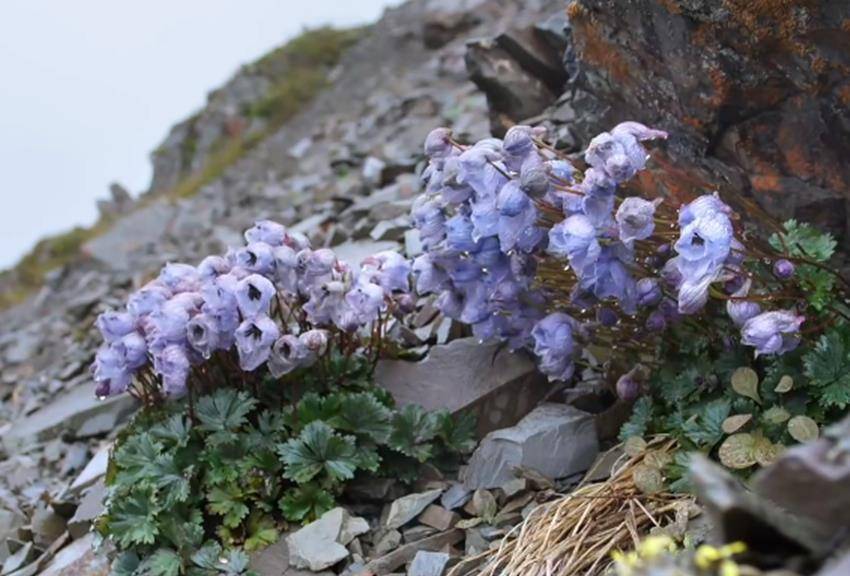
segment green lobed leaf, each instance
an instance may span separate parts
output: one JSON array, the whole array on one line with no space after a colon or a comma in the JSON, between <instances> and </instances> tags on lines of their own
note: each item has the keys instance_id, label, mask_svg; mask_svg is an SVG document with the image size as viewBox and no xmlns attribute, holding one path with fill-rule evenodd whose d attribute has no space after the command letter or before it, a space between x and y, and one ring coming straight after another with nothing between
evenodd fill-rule
<instances>
[{"instance_id":1,"label":"green lobed leaf","mask_svg":"<svg viewBox=\"0 0 850 576\"><path fill-rule=\"evenodd\" d=\"M142 576L178 576L182 571L182 561L179 555L173 550L165 548L160 548L144 560L138 568L138 573Z\"/></svg>"},{"instance_id":2,"label":"green lobed leaf","mask_svg":"<svg viewBox=\"0 0 850 576\"><path fill-rule=\"evenodd\" d=\"M233 441L235 434L247 421L247 417L256 406L257 401L245 392L237 392L231 389L220 389L212 394L201 398L197 403L195 412L200 423L197 429L211 434L207 438L207 444L216 445Z\"/></svg>"},{"instance_id":3,"label":"green lobed leaf","mask_svg":"<svg viewBox=\"0 0 850 576\"><path fill-rule=\"evenodd\" d=\"M358 436L364 436L379 444L386 442L392 430L391 421L391 411L372 394L367 392L358 393L342 393L335 395L337 399L338 410L336 414L326 420L328 424L337 429L352 433Z\"/></svg>"},{"instance_id":4,"label":"green lobed leaf","mask_svg":"<svg viewBox=\"0 0 850 576\"><path fill-rule=\"evenodd\" d=\"M844 334L838 329L832 329L820 337L814 347L803 358L805 375L810 379L810 384L818 389L816 393L819 403L825 408L836 408L843 409L850 405L850 347Z\"/></svg>"},{"instance_id":5,"label":"green lobed leaf","mask_svg":"<svg viewBox=\"0 0 850 576\"><path fill-rule=\"evenodd\" d=\"M473 451L477 443L475 434L476 428L476 419L475 415L469 412L463 412L454 416L446 410L436 412L437 424L437 435L446 447L451 451L458 454L466 454Z\"/></svg>"},{"instance_id":6,"label":"green lobed leaf","mask_svg":"<svg viewBox=\"0 0 850 576\"><path fill-rule=\"evenodd\" d=\"M109 533L123 550L134 546L153 545L159 532L156 516L160 510L153 493L148 490L140 489L122 497L113 502L109 510Z\"/></svg>"},{"instance_id":7,"label":"green lobed leaf","mask_svg":"<svg viewBox=\"0 0 850 576\"><path fill-rule=\"evenodd\" d=\"M245 541L244 548L249 552L258 550L276 542L279 537L279 532L273 518L267 514L252 513L248 520L247 526L248 530L248 536Z\"/></svg>"},{"instance_id":8,"label":"green lobed leaf","mask_svg":"<svg viewBox=\"0 0 850 576\"><path fill-rule=\"evenodd\" d=\"M335 506L335 500L331 493L314 483L309 483L288 490L280 502L280 508L285 518L291 522L308 522L316 519Z\"/></svg>"},{"instance_id":9,"label":"green lobed leaf","mask_svg":"<svg viewBox=\"0 0 850 576\"><path fill-rule=\"evenodd\" d=\"M431 456L433 448L432 442L438 431L439 418L438 414L426 412L422 407L414 405L407 405L398 410L394 415L392 421L393 430L388 440L388 445L394 450L411 457L421 462L425 462Z\"/></svg>"},{"instance_id":10,"label":"green lobed leaf","mask_svg":"<svg viewBox=\"0 0 850 576\"><path fill-rule=\"evenodd\" d=\"M248 506L242 500L243 494L240 488L234 484L229 484L223 487L215 487L211 489L207 495L208 507L211 513L222 516L222 521L224 525L230 528L234 528L238 527L249 512Z\"/></svg>"},{"instance_id":11,"label":"green lobed leaf","mask_svg":"<svg viewBox=\"0 0 850 576\"><path fill-rule=\"evenodd\" d=\"M648 431L649 425L653 417L653 403L651 397L647 396L643 396L634 403L632 413L629 419L621 428L619 435L620 441L624 441L631 437L643 437Z\"/></svg>"},{"instance_id":12,"label":"green lobed leaf","mask_svg":"<svg viewBox=\"0 0 850 576\"><path fill-rule=\"evenodd\" d=\"M352 478L357 467L355 441L354 437L338 435L329 425L321 421L314 421L307 425L298 437L278 446L278 451L284 463L284 477L300 484L308 482L324 473L328 482L335 483Z\"/></svg>"}]
</instances>

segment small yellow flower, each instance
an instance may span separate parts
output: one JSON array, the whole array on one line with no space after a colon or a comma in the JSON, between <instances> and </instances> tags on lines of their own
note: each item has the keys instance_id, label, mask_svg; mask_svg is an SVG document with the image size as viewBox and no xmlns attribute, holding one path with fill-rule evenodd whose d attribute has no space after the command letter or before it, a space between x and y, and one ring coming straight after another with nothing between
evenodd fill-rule
<instances>
[{"instance_id":1,"label":"small yellow flower","mask_svg":"<svg viewBox=\"0 0 850 576\"><path fill-rule=\"evenodd\" d=\"M740 576L740 570L737 564L733 561L727 559L722 562L720 566L719 572L719 576Z\"/></svg>"},{"instance_id":2,"label":"small yellow flower","mask_svg":"<svg viewBox=\"0 0 850 576\"><path fill-rule=\"evenodd\" d=\"M675 543L669 536L650 536L640 543L638 552L642 558L649 559L653 559L661 555L666 552L674 552L677 548Z\"/></svg>"},{"instance_id":3,"label":"small yellow flower","mask_svg":"<svg viewBox=\"0 0 850 576\"><path fill-rule=\"evenodd\" d=\"M699 569L707 570L718 561L722 558L719 550L712 546L704 544L698 547L694 556L694 562Z\"/></svg>"}]
</instances>

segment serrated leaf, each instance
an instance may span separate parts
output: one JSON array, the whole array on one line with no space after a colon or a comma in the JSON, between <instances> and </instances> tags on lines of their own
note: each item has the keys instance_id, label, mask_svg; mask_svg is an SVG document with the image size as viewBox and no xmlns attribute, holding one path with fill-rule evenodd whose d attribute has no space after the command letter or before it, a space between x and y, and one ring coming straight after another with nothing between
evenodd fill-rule
<instances>
[{"instance_id":1,"label":"serrated leaf","mask_svg":"<svg viewBox=\"0 0 850 576\"><path fill-rule=\"evenodd\" d=\"M757 374L752 368L746 367L740 367L733 372L731 379L731 384L734 391L740 395L751 399L760 405L761 401L758 390L759 379Z\"/></svg>"},{"instance_id":2,"label":"serrated leaf","mask_svg":"<svg viewBox=\"0 0 850 576\"><path fill-rule=\"evenodd\" d=\"M278 447L278 451L285 465L283 476L300 484L307 483L323 473L331 484L352 478L357 467L355 441L353 437L348 437L335 433L331 427L320 421L314 421L305 427L299 436Z\"/></svg>"},{"instance_id":3,"label":"serrated leaf","mask_svg":"<svg viewBox=\"0 0 850 576\"><path fill-rule=\"evenodd\" d=\"M352 433L358 436L364 436L377 443L385 443L391 432L391 411L372 394L365 392L359 393L345 393L339 394L339 405L337 415L327 420L328 424L338 429Z\"/></svg>"},{"instance_id":4,"label":"serrated leaf","mask_svg":"<svg viewBox=\"0 0 850 576\"><path fill-rule=\"evenodd\" d=\"M731 404L726 400L721 399L704 404L698 414L681 423L679 427L687 438L699 447L710 449L720 441L723 436L722 425L731 412Z\"/></svg>"},{"instance_id":5,"label":"serrated leaf","mask_svg":"<svg viewBox=\"0 0 850 576\"><path fill-rule=\"evenodd\" d=\"M630 437L643 437L647 432L648 428L653 416L653 408L652 399L648 396L643 396L635 402L632 408L632 413L629 419L621 428L619 435L619 440L624 441Z\"/></svg>"},{"instance_id":6,"label":"serrated leaf","mask_svg":"<svg viewBox=\"0 0 850 576\"><path fill-rule=\"evenodd\" d=\"M179 550L195 550L201 545L204 535L203 523L204 519L200 507L193 506L184 513L178 513L174 508L167 514L161 515L159 522L161 536L175 548Z\"/></svg>"},{"instance_id":7,"label":"serrated leaf","mask_svg":"<svg viewBox=\"0 0 850 576\"><path fill-rule=\"evenodd\" d=\"M820 337L814 347L803 358L805 374L810 380L811 385L817 388L818 402L824 408L836 408L843 409L850 405L850 353L843 334L837 329L833 329Z\"/></svg>"},{"instance_id":8,"label":"serrated leaf","mask_svg":"<svg viewBox=\"0 0 850 576\"><path fill-rule=\"evenodd\" d=\"M354 461L358 469L376 473L380 466L382 460L375 446L370 444L361 443L355 446L355 454Z\"/></svg>"},{"instance_id":9,"label":"serrated leaf","mask_svg":"<svg viewBox=\"0 0 850 576\"><path fill-rule=\"evenodd\" d=\"M820 262L827 262L834 253L837 243L829 233L822 233L807 223L799 223L793 219L789 219L783 224L784 230L782 241L777 234L772 235L769 241L772 247L778 251L782 251L786 246L791 256L808 257Z\"/></svg>"},{"instance_id":10,"label":"serrated leaf","mask_svg":"<svg viewBox=\"0 0 850 576\"><path fill-rule=\"evenodd\" d=\"M298 403L294 414L290 414L290 420L287 424L297 432L301 431L308 425L317 421L328 423L338 417L340 410L340 405L341 395L337 394L333 394L322 396L315 392L311 392L304 395Z\"/></svg>"},{"instance_id":11,"label":"serrated leaf","mask_svg":"<svg viewBox=\"0 0 850 576\"><path fill-rule=\"evenodd\" d=\"M752 418L752 414L740 414L731 416L725 419L722 425L723 432L727 434L732 434L738 431L746 425Z\"/></svg>"},{"instance_id":12,"label":"serrated leaf","mask_svg":"<svg viewBox=\"0 0 850 576\"><path fill-rule=\"evenodd\" d=\"M231 389L220 389L212 394L201 398L197 403L195 411L199 421L198 430L211 434L206 439L208 444L213 446L233 441L235 437L234 433L247 423L247 417L256 406L257 401L244 392L237 392Z\"/></svg>"},{"instance_id":13,"label":"serrated leaf","mask_svg":"<svg viewBox=\"0 0 850 576\"><path fill-rule=\"evenodd\" d=\"M437 424L437 436L449 450L457 454L466 454L473 451L477 443L475 436L476 424L476 420L475 415L470 412L463 412L459 414L453 415L446 410L436 412Z\"/></svg>"},{"instance_id":14,"label":"serrated leaf","mask_svg":"<svg viewBox=\"0 0 850 576\"><path fill-rule=\"evenodd\" d=\"M783 375L780 379L776 386L774 390L776 392L782 394L786 393L792 390L794 383L794 381L792 377L788 375Z\"/></svg>"},{"instance_id":15,"label":"serrated leaf","mask_svg":"<svg viewBox=\"0 0 850 576\"><path fill-rule=\"evenodd\" d=\"M316 484L312 483L289 489L280 501L280 508L287 520L291 522L308 522L316 519L336 505L333 495Z\"/></svg>"},{"instance_id":16,"label":"serrated leaf","mask_svg":"<svg viewBox=\"0 0 850 576\"><path fill-rule=\"evenodd\" d=\"M721 445L719 449L718 456L722 464L728 468L736 470L745 469L755 465L757 461L755 453L755 441L753 436L748 433L739 433L728 437Z\"/></svg>"},{"instance_id":17,"label":"serrated leaf","mask_svg":"<svg viewBox=\"0 0 850 576\"><path fill-rule=\"evenodd\" d=\"M244 544L244 549L249 552L256 551L275 543L279 537L279 532L273 519L267 515L254 513L249 517L248 524L248 536Z\"/></svg>"},{"instance_id":18,"label":"serrated leaf","mask_svg":"<svg viewBox=\"0 0 850 576\"><path fill-rule=\"evenodd\" d=\"M764 411L761 416L763 421L773 425L778 425L787 421L791 416L789 412L784 408L780 406L772 406L772 407Z\"/></svg>"},{"instance_id":19,"label":"serrated leaf","mask_svg":"<svg viewBox=\"0 0 850 576\"><path fill-rule=\"evenodd\" d=\"M238 576L246 573L247 571L250 560L246 553L240 550L233 549L227 552L225 556L219 561L219 570L224 574L230 576Z\"/></svg>"},{"instance_id":20,"label":"serrated leaf","mask_svg":"<svg viewBox=\"0 0 850 576\"><path fill-rule=\"evenodd\" d=\"M219 568L222 551L220 544L214 541L209 541L191 556L191 560L196 567L216 573L218 572Z\"/></svg>"},{"instance_id":21,"label":"serrated leaf","mask_svg":"<svg viewBox=\"0 0 850 576\"><path fill-rule=\"evenodd\" d=\"M242 500L242 491L237 487L232 485L225 487L215 487L207 493L208 508L211 513L221 516L223 524L230 528L237 528L247 516L249 512L247 505Z\"/></svg>"},{"instance_id":22,"label":"serrated leaf","mask_svg":"<svg viewBox=\"0 0 850 576\"><path fill-rule=\"evenodd\" d=\"M643 464L637 464L632 473L632 477L636 488L641 492L645 494L655 494L662 491L664 487L664 483L663 476L660 470L656 467Z\"/></svg>"},{"instance_id":23,"label":"serrated leaf","mask_svg":"<svg viewBox=\"0 0 850 576\"><path fill-rule=\"evenodd\" d=\"M159 508L152 492L144 490L139 490L122 497L113 502L109 510L108 532L118 542L120 547L125 549L141 545L152 545L159 533L158 525L156 518Z\"/></svg>"},{"instance_id":24,"label":"serrated leaf","mask_svg":"<svg viewBox=\"0 0 850 576\"><path fill-rule=\"evenodd\" d=\"M138 573L142 576L178 576L182 570L182 561L179 555L173 550L164 548L160 548L144 560L138 568Z\"/></svg>"},{"instance_id":25,"label":"serrated leaf","mask_svg":"<svg viewBox=\"0 0 850 576\"><path fill-rule=\"evenodd\" d=\"M130 436L119 446L114 455L114 460L125 483L129 486L155 482L156 478L155 464L162 451L162 445L155 441L149 433L142 433Z\"/></svg>"},{"instance_id":26,"label":"serrated leaf","mask_svg":"<svg viewBox=\"0 0 850 576\"><path fill-rule=\"evenodd\" d=\"M181 414L175 414L163 421L151 427L150 433L153 438L168 446L179 447L186 447L190 438L190 433L191 427L187 418Z\"/></svg>"},{"instance_id":27,"label":"serrated leaf","mask_svg":"<svg viewBox=\"0 0 850 576\"><path fill-rule=\"evenodd\" d=\"M819 428L816 422L808 416L803 415L799 415L790 419L787 425L788 431L792 438L801 443L816 440L819 436Z\"/></svg>"},{"instance_id":28,"label":"serrated leaf","mask_svg":"<svg viewBox=\"0 0 850 576\"><path fill-rule=\"evenodd\" d=\"M393 449L403 454L416 459L420 462L425 462L431 455L433 449L431 442L436 436L438 425L438 418L436 414L426 412L422 407L414 405L407 405L398 410L391 421L393 429L387 444Z\"/></svg>"}]
</instances>

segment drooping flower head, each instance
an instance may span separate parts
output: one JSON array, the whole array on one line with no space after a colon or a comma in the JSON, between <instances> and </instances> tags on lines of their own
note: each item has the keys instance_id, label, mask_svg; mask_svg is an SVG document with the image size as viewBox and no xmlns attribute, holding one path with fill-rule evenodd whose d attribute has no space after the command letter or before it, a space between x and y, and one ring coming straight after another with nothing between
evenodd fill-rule
<instances>
[{"instance_id":1,"label":"drooping flower head","mask_svg":"<svg viewBox=\"0 0 850 576\"><path fill-rule=\"evenodd\" d=\"M743 344L756 348L756 356L765 355L782 354L795 349L800 343L799 329L806 318L791 310L781 310L765 312L751 318L745 322L741 330Z\"/></svg>"}]
</instances>

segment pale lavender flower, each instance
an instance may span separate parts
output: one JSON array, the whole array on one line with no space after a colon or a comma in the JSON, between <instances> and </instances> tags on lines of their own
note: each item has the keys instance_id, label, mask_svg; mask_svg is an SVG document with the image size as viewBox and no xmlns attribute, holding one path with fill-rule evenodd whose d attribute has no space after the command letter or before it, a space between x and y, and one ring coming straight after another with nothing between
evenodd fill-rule
<instances>
[{"instance_id":1,"label":"pale lavender flower","mask_svg":"<svg viewBox=\"0 0 850 576\"><path fill-rule=\"evenodd\" d=\"M299 335L299 339L307 348L311 353L317 357L324 355L327 350L329 339L329 334L327 330L319 329L311 329Z\"/></svg>"},{"instance_id":2,"label":"pale lavender flower","mask_svg":"<svg viewBox=\"0 0 850 576\"><path fill-rule=\"evenodd\" d=\"M166 347L161 351L154 355L154 368L156 372L162 379L164 394L170 398L178 398L184 396L187 390L187 382L191 366L185 349L179 345L173 344Z\"/></svg>"},{"instance_id":3,"label":"pale lavender flower","mask_svg":"<svg viewBox=\"0 0 850 576\"><path fill-rule=\"evenodd\" d=\"M191 347L201 355L204 359L209 359L216 350L223 348L221 344L219 323L216 318L207 314L203 313L194 317L187 323L186 330L186 334L187 340Z\"/></svg>"},{"instance_id":4,"label":"pale lavender flower","mask_svg":"<svg viewBox=\"0 0 850 576\"><path fill-rule=\"evenodd\" d=\"M96 385L95 394L100 398L116 395L125 392L131 383L132 377L121 354L112 346L104 344L98 351L91 369L92 375Z\"/></svg>"},{"instance_id":5,"label":"pale lavender flower","mask_svg":"<svg viewBox=\"0 0 850 576\"><path fill-rule=\"evenodd\" d=\"M135 330L136 320L133 315L127 312L108 311L99 315L96 321L96 325L102 336L106 342L111 343L116 341Z\"/></svg>"},{"instance_id":6,"label":"pale lavender flower","mask_svg":"<svg viewBox=\"0 0 850 576\"><path fill-rule=\"evenodd\" d=\"M747 279L738 290L731 294L733 298L727 301L726 308L728 314L736 326L741 327L749 320L761 313L761 306L756 302L745 300L735 299L738 298L744 298L748 295L751 285L751 280Z\"/></svg>"},{"instance_id":7,"label":"pale lavender flower","mask_svg":"<svg viewBox=\"0 0 850 576\"><path fill-rule=\"evenodd\" d=\"M345 296L345 301L355 316L358 324L365 325L377 320L379 313L385 308L384 291L381 286L365 281L361 280L354 285L352 289L347 292Z\"/></svg>"},{"instance_id":8,"label":"pale lavender flower","mask_svg":"<svg viewBox=\"0 0 850 576\"><path fill-rule=\"evenodd\" d=\"M236 264L249 272L268 276L274 272L275 264L275 254L272 246L264 242L254 242L236 251Z\"/></svg>"},{"instance_id":9,"label":"pale lavender flower","mask_svg":"<svg viewBox=\"0 0 850 576\"><path fill-rule=\"evenodd\" d=\"M746 321L741 330L743 344L756 348L756 356L763 355L783 354L796 348L800 342L799 329L806 318L791 310L764 312Z\"/></svg>"},{"instance_id":10,"label":"pale lavender flower","mask_svg":"<svg viewBox=\"0 0 850 576\"><path fill-rule=\"evenodd\" d=\"M276 222L269 220L261 220L256 222L253 226L245 231L244 235L246 242L250 243L261 242L267 244L273 247L282 246L287 236L286 228L282 225Z\"/></svg>"},{"instance_id":11,"label":"pale lavender flower","mask_svg":"<svg viewBox=\"0 0 850 576\"><path fill-rule=\"evenodd\" d=\"M452 150L452 145L451 141L452 133L450 129L441 127L431 131L426 138L424 145L424 153L430 158L442 158L448 156Z\"/></svg>"},{"instance_id":12,"label":"pale lavender flower","mask_svg":"<svg viewBox=\"0 0 850 576\"><path fill-rule=\"evenodd\" d=\"M270 303L276 292L273 284L266 278L258 274L252 274L239 282L235 293L237 304L243 318L249 319L268 314L270 310Z\"/></svg>"},{"instance_id":13,"label":"pale lavender flower","mask_svg":"<svg viewBox=\"0 0 850 576\"><path fill-rule=\"evenodd\" d=\"M554 256L568 258L571 266L580 277L587 266L592 264L600 257L601 247L597 239L597 230L586 216L577 214L569 217L552 227L549 233L549 243L547 251Z\"/></svg>"},{"instance_id":14,"label":"pale lavender flower","mask_svg":"<svg viewBox=\"0 0 850 576\"><path fill-rule=\"evenodd\" d=\"M208 256L201 261L197 268L197 270L202 280L212 280L226 273L230 272L232 265L227 259L221 256L212 255L214 256Z\"/></svg>"},{"instance_id":15,"label":"pale lavender flower","mask_svg":"<svg viewBox=\"0 0 850 576\"><path fill-rule=\"evenodd\" d=\"M128 297L127 310L137 319L150 314L162 306L172 295L172 291L157 281L152 281Z\"/></svg>"},{"instance_id":16,"label":"pale lavender flower","mask_svg":"<svg viewBox=\"0 0 850 576\"><path fill-rule=\"evenodd\" d=\"M415 258L412 266L412 270L415 280L416 292L422 295L439 292L449 283L449 278L447 273L441 268L438 267L434 264L431 253L425 253Z\"/></svg>"},{"instance_id":17,"label":"pale lavender flower","mask_svg":"<svg viewBox=\"0 0 850 576\"><path fill-rule=\"evenodd\" d=\"M637 240L643 240L650 237L654 231L655 226L654 215L656 208L661 202L661 198L650 202L639 197L627 197L621 204L616 213L615 219L618 225L619 236L621 241L627 243Z\"/></svg>"},{"instance_id":18,"label":"pale lavender flower","mask_svg":"<svg viewBox=\"0 0 850 576\"><path fill-rule=\"evenodd\" d=\"M497 197L497 209L499 210L498 235L502 253L515 249L527 252L532 251L543 238L545 233L536 226L538 218L538 210L529 197L521 190L517 181L512 180L503 186Z\"/></svg>"},{"instance_id":19,"label":"pale lavender flower","mask_svg":"<svg viewBox=\"0 0 850 576\"><path fill-rule=\"evenodd\" d=\"M474 227L470 218L466 214L458 213L446 221L445 226L445 231L446 247L457 252L474 252L479 249L479 245L477 241L473 239L473 231Z\"/></svg>"},{"instance_id":20,"label":"pale lavender flower","mask_svg":"<svg viewBox=\"0 0 850 576\"><path fill-rule=\"evenodd\" d=\"M366 258L362 263L361 275L365 275L373 282L379 284L387 295L397 292L408 292L410 288L410 280L411 266L409 261L393 249L379 252Z\"/></svg>"},{"instance_id":21,"label":"pale lavender flower","mask_svg":"<svg viewBox=\"0 0 850 576\"><path fill-rule=\"evenodd\" d=\"M347 306L345 302L346 286L343 281L333 280L313 288L307 301L303 307L309 321L315 326L335 324L341 317L343 309Z\"/></svg>"},{"instance_id":22,"label":"pale lavender flower","mask_svg":"<svg viewBox=\"0 0 850 576\"><path fill-rule=\"evenodd\" d=\"M536 323L531 332L534 343L534 352L538 357L540 370L552 380L561 380L565 381L572 377L574 370L573 356L574 350L573 330L574 320L566 314L557 312L548 315Z\"/></svg>"},{"instance_id":23,"label":"pale lavender flower","mask_svg":"<svg viewBox=\"0 0 850 576\"><path fill-rule=\"evenodd\" d=\"M128 370L135 371L148 363L148 351L146 342L144 336L138 332L134 331L125 335L112 344L113 349L119 354Z\"/></svg>"},{"instance_id":24,"label":"pale lavender flower","mask_svg":"<svg viewBox=\"0 0 850 576\"><path fill-rule=\"evenodd\" d=\"M279 328L268 316L260 315L242 322L235 332L235 339L241 368L246 371L252 371L256 369L268 360L273 345L280 336Z\"/></svg>"},{"instance_id":25,"label":"pale lavender flower","mask_svg":"<svg viewBox=\"0 0 850 576\"><path fill-rule=\"evenodd\" d=\"M279 246L274 249L275 269L274 277L277 287L286 294L292 296L296 295L298 290L298 265L297 252L288 246Z\"/></svg>"},{"instance_id":26,"label":"pale lavender flower","mask_svg":"<svg viewBox=\"0 0 850 576\"><path fill-rule=\"evenodd\" d=\"M446 222L445 215L441 207L434 199L430 199L423 194L415 200L411 210L411 217L414 227L419 230L421 243L426 250L430 249L434 247L445 238L446 230Z\"/></svg>"},{"instance_id":27,"label":"pale lavender flower","mask_svg":"<svg viewBox=\"0 0 850 576\"><path fill-rule=\"evenodd\" d=\"M185 340L186 326L190 319L190 313L182 300L166 302L162 307L143 320L143 325L148 348L155 353L159 353L166 347L173 344L182 344Z\"/></svg>"},{"instance_id":28,"label":"pale lavender flower","mask_svg":"<svg viewBox=\"0 0 850 576\"><path fill-rule=\"evenodd\" d=\"M196 291L200 286L201 278L197 269L193 266L187 264L177 263L168 263L161 271L158 278L159 282L175 293L190 291Z\"/></svg>"},{"instance_id":29,"label":"pale lavender flower","mask_svg":"<svg viewBox=\"0 0 850 576\"><path fill-rule=\"evenodd\" d=\"M299 368L304 367L313 362L315 359L313 354L299 338L291 334L285 334L275 341L268 358L268 367L269 371L273 377L279 378Z\"/></svg>"},{"instance_id":30,"label":"pale lavender flower","mask_svg":"<svg viewBox=\"0 0 850 576\"><path fill-rule=\"evenodd\" d=\"M592 139L585 154L585 159L587 163L597 169L604 171L607 175L618 183L629 180L640 170L644 168L648 155L640 141L658 138L666 138L666 133L649 129L637 123L629 122L617 126L610 133L604 132Z\"/></svg>"}]
</instances>

